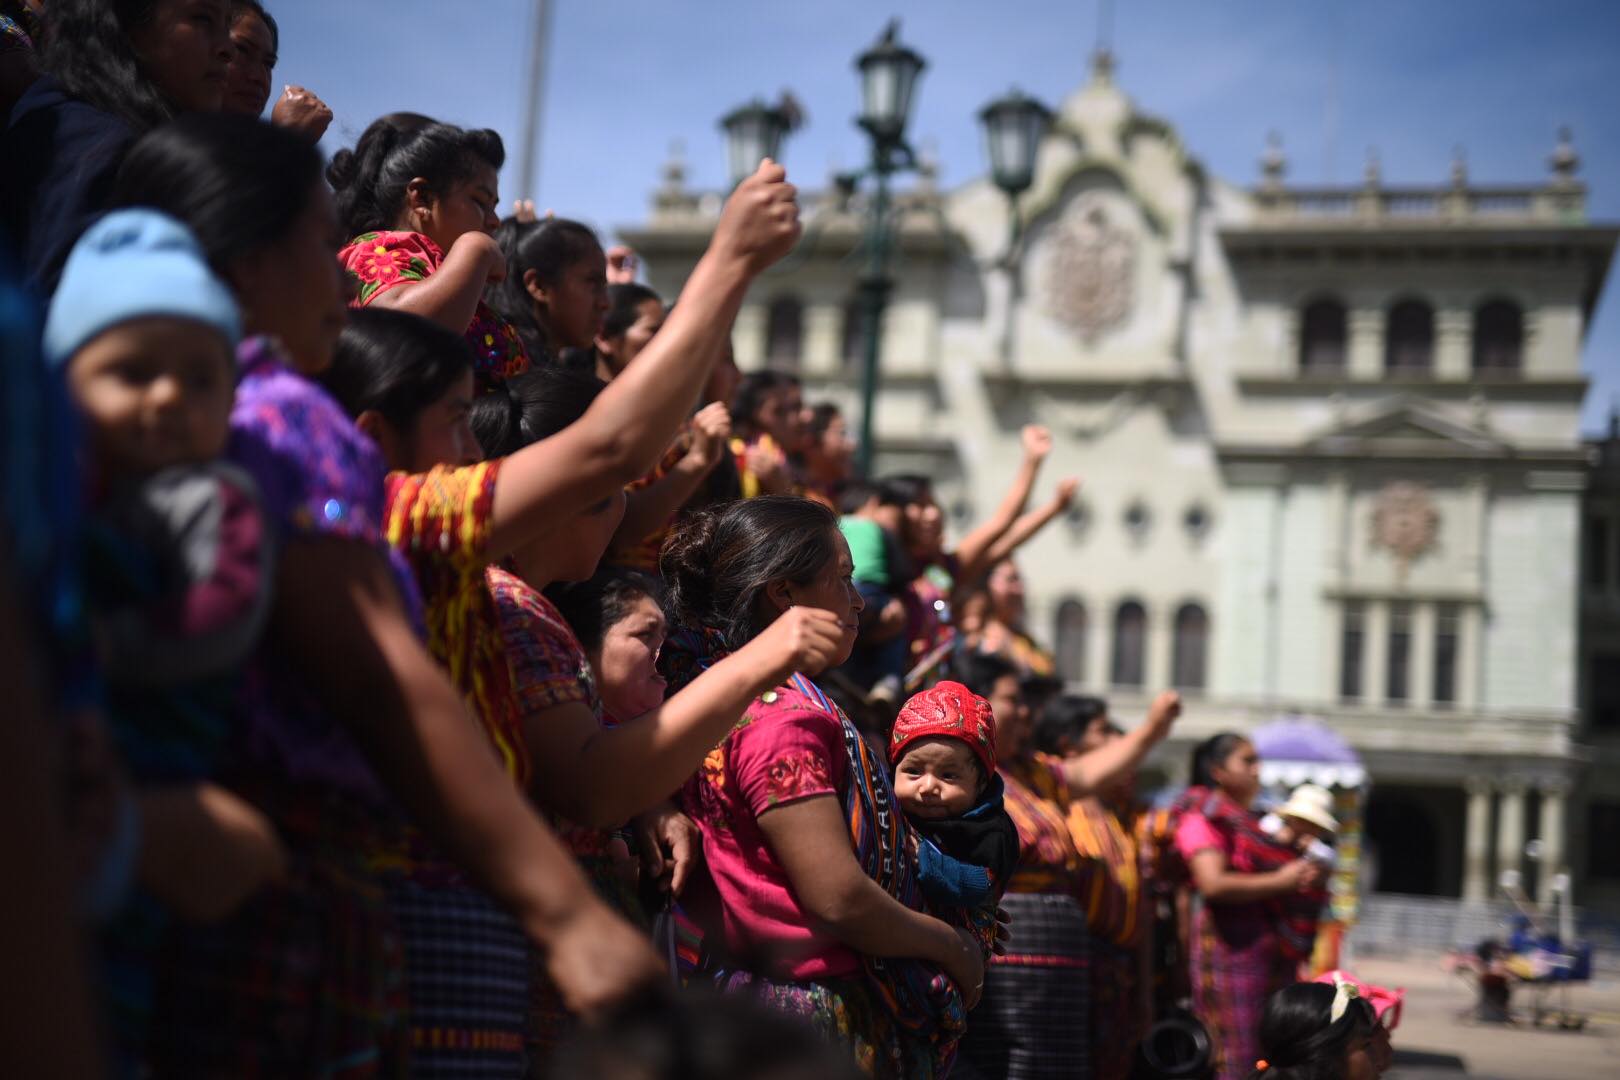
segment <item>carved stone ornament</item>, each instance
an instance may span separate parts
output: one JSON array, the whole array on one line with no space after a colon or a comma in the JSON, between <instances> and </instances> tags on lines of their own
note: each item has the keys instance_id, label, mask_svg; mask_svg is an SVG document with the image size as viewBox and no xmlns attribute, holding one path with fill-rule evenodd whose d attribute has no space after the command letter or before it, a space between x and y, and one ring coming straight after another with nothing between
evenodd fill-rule
<instances>
[{"instance_id":1,"label":"carved stone ornament","mask_svg":"<svg viewBox=\"0 0 1620 1080\"><path fill-rule=\"evenodd\" d=\"M1134 302L1134 268L1137 247L1133 235L1112 223L1103 207L1098 201L1082 198L1075 201L1065 213L1056 232L1048 289L1048 309L1053 316L1076 331L1089 344L1123 321Z\"/></svg>"},{"instance_id":2,"label":"carved stone ornament","mask_svg":"<svg viewBox=\"0 0 1620 1080\"><path fill-rule=\"evenodd\" d=\"M1372 517L1372 544L1389 550L1396 558L1403 574L1411 562L1432 548L1438 536L1440 514L1426 485L1410 482L1391 482L1378 495Z\"/></svg>"}]
</instances>

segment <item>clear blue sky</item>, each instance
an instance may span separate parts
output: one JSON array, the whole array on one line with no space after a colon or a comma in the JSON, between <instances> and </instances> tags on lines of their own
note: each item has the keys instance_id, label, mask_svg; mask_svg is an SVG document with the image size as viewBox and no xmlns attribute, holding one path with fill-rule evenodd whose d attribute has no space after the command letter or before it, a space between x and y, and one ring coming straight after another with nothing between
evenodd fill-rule
<instances>
[{"instance_id":1,"label":"clear blue sky","mask_svg":"<svg viewBox=\"0 0 1620 1080\"><path fill-rule=\"evenodd\" d=\"M1620 222L1620 0L1116 0L1112 33L1119 82L1141 109L1170 120L1195 155L1226 181L1251 183L1267 130L1282 132L1294 182L1354 181L1369 147L1377 147L1386 182L1440 183L1446 178L1453 146L1465 146L1471 175L1478 182L1539 182L1559 124L1573 127L1593 220ZM865 140L849 123L859 106L852 57L873 40L890 14L902 16L902 39L928 57L912 131L940 158L943 184L957 184L984 171L976 111L1013 83L1054 105L1083 81L1098 28L1097 0L819 0L810 4L777 0L554 0L537 191L530 193L544 206L611 230L642 219L672 141L684 142L692 185L718 188L724 180L724 146L716 118L751 97L791 89L806 107L810 122L784 149L784 161L800 184L820 187L831 168L856 165ZM501 131L514 158L519 148L531 5L519 0L265 0L282 25L279 81L306 84L330 103L338 117L325 148L349 144L375 115L402 108ZM1584 426L1597 430L1620 391L1620 289L1615 274L1603 296L1584 351L1584 369L1593 377ZM504 198L516 197L519 169L511 160L502 177Z\"/></svg>"}]
</instances>

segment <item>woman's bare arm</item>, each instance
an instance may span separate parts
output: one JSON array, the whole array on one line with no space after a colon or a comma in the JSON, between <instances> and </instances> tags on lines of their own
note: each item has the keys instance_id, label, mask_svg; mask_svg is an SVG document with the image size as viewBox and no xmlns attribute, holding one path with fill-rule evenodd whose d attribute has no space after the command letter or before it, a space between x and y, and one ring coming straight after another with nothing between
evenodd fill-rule
<instances>
[{"instance_id":1,"label":"woman's bare arm","mask_svg":"<svg viewBox=\"0 0 1620 1080\"><path fill-rule=\"evenodd\" d=\"M819 671L831 663L841 645L842 629L835 614L819 609L798 606L786 612L743 648L722 660L656 709L611 729L601 728L591 710L580 704L561 705L525 719L525 734L534 762L533 796L537 801L575 821L592 826L616 826L665 799L685 781L760 693L777 685L795 670Z\"/></svg>"},{"instance_id":2,"label":"woman's bare arm","mask_svg":"<svg viewBox=\"0 0 1620 1080\"><path fill-rule=\"evenodd\" d=\"M505 264L502 252L494 238L480 232L469 232L455 241L437 270L422 281L399 284L375 297L372 303L376 306L408 312L431 320L459 334L466 332L492 274L499 277Z\"/></svg>"},{"instance_id":3,"label":"woman's bare arm","mask_svg":"<svg viewBox=\"0 0 1620 1080\"><path fill-rule=\"evenodd\" d=\"M857 952L878 957L906 957L938 963L956 982L970 1008L982 991L983 965L981 949L972 937L939 920L903 906L863 871L854 856L844 815L833 795L819 795L796 801L760 813L758 822L802 906L842 943Z\"/></svg>"},{"instance_id":4,"label":"woman's bare arm","mask_svg":"<svg viewBox=\"0 0 1620 1080\"><path fill-rule=\"evenodd\" d=\"M419 641L407 617L387 564L379 553L359 543L325 538L291 542L281 558L270 629L273 644L327 710L348 724L385 783L414 819L515 914L530 937L547 950L548 967L574 1010L592 1014L661 977L661 968L649 945L596 898L575 861L536 815L502 768L489 743L466 714L461 699Z\"/></svg>"},{"instance_id":5,"label":"woman's bare arm","mask_svg":"<svg viewBox=\"0 0 1620 1080\"><path fill-rule=\"evenodd\" d=\"M667 321L640 354L608 385L578 422L506 460L494 496L489 548L499 556L565 523L580 511L648 472L667 448L699 394L727 337L750 281L789 250L799 235L795 188L786 183L784 169L768 161L733 192L707 251L697 264Z\"/></svg>"}]
</instances>

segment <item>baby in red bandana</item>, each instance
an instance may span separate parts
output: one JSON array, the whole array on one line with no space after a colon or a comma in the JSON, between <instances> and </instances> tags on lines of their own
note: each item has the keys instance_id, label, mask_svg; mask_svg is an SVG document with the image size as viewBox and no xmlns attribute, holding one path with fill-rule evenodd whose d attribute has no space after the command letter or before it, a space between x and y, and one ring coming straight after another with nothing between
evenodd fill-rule
<instances>
[{"instance_id":1,"label":"baby in red bandana","mask_svg":"<svg viewBox=\"0 0 1620 1080\"><path fill-rule=\"evenodd\" d=\"M957 682L945 681L911 698L899 712L890 740L889 757L895 768L894 796L919 837L917 858L920 882L929 901L936 906L986 910L993 931L994 909L1017 862L1018 832L1003 806L1003 784L996 770L994 715L988 702Z\"/></svg>"}]
</instances>

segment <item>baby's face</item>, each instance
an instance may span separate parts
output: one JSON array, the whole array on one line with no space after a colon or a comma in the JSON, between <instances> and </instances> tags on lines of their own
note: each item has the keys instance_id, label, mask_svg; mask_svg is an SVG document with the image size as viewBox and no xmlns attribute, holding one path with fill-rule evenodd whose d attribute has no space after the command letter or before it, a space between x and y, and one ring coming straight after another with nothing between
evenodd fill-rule
<instances>
[{"instance_id":1,"label":"baby's face","mask_svg":"<svg viewBox=\"0 0 1620 1080\"><path fill-rule=\"evenodd\" d=\"M977 759L965 743L955 739L927 738L910 745L896 767L894 786L896 798L905 812L923 818L943 819L960 816L975 806L984 784Z\"/></svg>"},{"instance_id":2,"label":"baby's face","mask_svg":"<svg viewBox=\"0 0 1620 1080\"><path fill-rule=\"evenodd\" d=\"M84 418L99 466L109 478L146 475L171 465L203 463L217 458L224 450L235 389L234 365L228 343L217 331L191 320L165 316L139 318L112 327L89 341L72 357L66 374L70 391Z\"/></svg>"}]
</instances>

